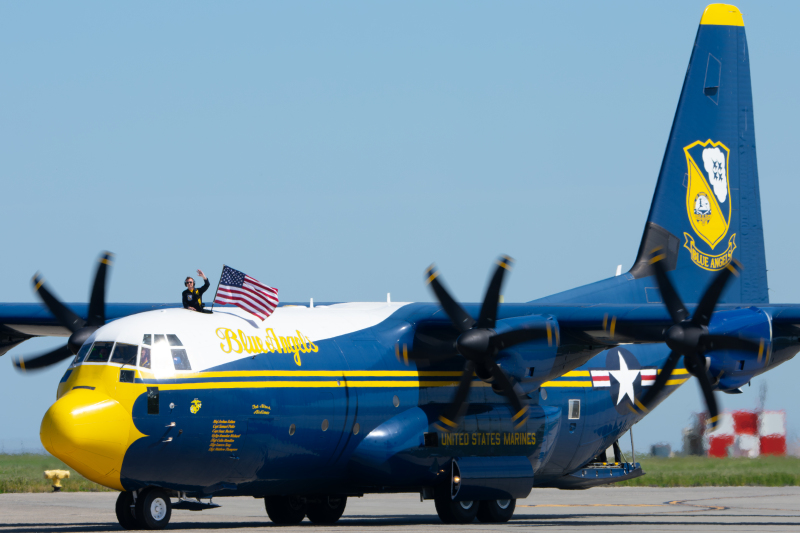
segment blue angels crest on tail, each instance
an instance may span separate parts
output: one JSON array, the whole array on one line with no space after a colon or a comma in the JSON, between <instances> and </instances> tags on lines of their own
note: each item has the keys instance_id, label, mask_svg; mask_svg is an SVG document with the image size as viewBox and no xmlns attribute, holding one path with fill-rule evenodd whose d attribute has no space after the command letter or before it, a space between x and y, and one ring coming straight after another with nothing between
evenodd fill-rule
<instances>
[{"instance_id":1,"label":"blue angels crest on tail","mask_svg":"<svg viewBox=\"0 0 800 533\"><path fill-rule=\"evenodd\" d=\"M728 235L732 206L729 176L729 162L730 150L721 142L714 142L710 139L705 142L697 141L683 148L687 160L686 207L691 227L696 235L713 251ZM702 250L703 246L698 247L693 235L684 231L684 247L689 251L692 262L706 270L720 270L729 264L736 248L736 234L732 233L726 241L728 246L720 253L713 255Z\"/></svg>"}]
</instances>

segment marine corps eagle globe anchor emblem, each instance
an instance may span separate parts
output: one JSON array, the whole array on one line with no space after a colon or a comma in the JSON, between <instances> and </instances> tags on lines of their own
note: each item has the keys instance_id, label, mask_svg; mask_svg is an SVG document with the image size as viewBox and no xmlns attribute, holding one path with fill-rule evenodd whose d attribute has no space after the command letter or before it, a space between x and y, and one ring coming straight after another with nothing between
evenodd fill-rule
<instances>
[{"instance_id":1,"label":"marine corps eagle globe anchor emblem","mask_svg":"<svg viewBox=\"0 0 800 533\"><path fill-rule=\"evenodd\" d=\"M690 252L691 260L697 265L705 270L716 271L724 268L731 262L736 245L735 240L736 234L731 234L727 242L727 247L722 253L715 255L711 253L728 233L732 208L729 177L729 150L724 144L710 140L704 142L698 141L684 147L688 167L687 174L688 178L686 204L688 217L695 234L711 249L707 252L699 248L694 238L690 233L684 232L685 242L684 247Z\"/></svg>"}]
</instances>

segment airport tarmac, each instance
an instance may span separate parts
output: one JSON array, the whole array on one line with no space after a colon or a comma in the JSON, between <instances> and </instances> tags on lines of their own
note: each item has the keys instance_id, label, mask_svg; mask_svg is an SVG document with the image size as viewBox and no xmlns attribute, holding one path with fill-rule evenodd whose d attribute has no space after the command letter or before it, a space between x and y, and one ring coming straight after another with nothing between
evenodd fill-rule
<instances>
[{"instance_id":1,"label":"airport tarmac","mask_svg":"<svg viewBox=\"0 0 800 533\"><path fill-rule=\"evenodd\" d=\"M284 531L312 527L321 531L339 528L366 531L382 530L443 531L467 528L472 531L501 530L522 526L539 530L646 531L780 531L796 530L800 524L800 487L763 488L759 487L687 488L662 489L652 488L612 488L593 488L586 491L561 491L553 489L537 489L525 500L519 501L514 518L507 524L481 524L449 526L440 523L431 500L420 503L418 495L374 495L349 499L344 516L336 526L314 526L306 520L299 527L285 527ZM113 512L117 493L49 493L45 494L0 494L0 533L57 532L90 532L121 531ZM202 512L174 511L168 530L195 531L230 530L239 533L261 530L272 525L266 515L262 500L240 497L217 499L222 508Z\"/></svg>"}]
</instances>

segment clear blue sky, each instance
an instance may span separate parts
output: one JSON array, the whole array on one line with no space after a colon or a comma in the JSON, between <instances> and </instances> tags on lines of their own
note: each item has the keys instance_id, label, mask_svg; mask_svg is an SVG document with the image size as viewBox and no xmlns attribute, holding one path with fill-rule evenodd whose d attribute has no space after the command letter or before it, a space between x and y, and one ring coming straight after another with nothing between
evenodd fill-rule
<instances>
[{"instance_id":1,"label":"clear blue sky","mask_svg":"<svg viewBox=\"0 0 800 533\"><path fill-rule=\"evenodd\" d=\"M215 282L223 261L280 288L282 300L353 301L364 300L431 301L421 279L424 267L436 260L459 300L479 301L494 257L505 252L518 260L505 291L506 302L526 301L613 275L617 264L629 269L638 247L699 20L706 2L527 2L233 3L0 3L0 156L3 302L35 302L28 280L40 268L56 292L67 301L86 301L95 258L102 248L118 254L109 289L109 301L150 302L178 301L184 276L202 267ZM741 2L751 55L756 132L771 301L800 302L795 216L800 195L796 160L800 106L797 99L800 3ZM11 355L40 352L63 341L33 340L0 358L0 447L38 446L38 427L66 364L40 374L23 376L13 370ZM637 447L664 440L679 446L681 428L701 405L696 384L690 382L636 428ZM799 360L769 374L768 408L786 408L792 432L800 430L800 411L793 393ZM754 406L760 379L745 396L720 398L726 408Z\"/></svg>"}]
</instances>

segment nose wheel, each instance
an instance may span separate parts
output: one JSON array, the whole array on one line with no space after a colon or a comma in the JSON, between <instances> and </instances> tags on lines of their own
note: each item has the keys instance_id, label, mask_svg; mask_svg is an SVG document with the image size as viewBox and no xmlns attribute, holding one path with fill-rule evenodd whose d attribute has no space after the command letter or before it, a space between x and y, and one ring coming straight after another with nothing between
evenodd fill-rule
<instances>
[{"instance_id":1,"label":"nose wheel","mask_svg":"<svg viewBox=\"0 0 800 533\"><path fill-rule=\"evenodd\" d=\"M122 491L118 496L115 508L116 515L120 526L127 530L133 530L138 529L138 527L134 512L134 501L132 493L128 491Z\"/></svg>"},{"instance_id":2,"label":"nose wheel","mask_svg":"<svg viewBox=\"0 0 800 533\"><path fill-rule=\"evenodd\" d=\"M134 500L134 492L124 491L120 493L117 499L115 509L117 518L120 526L127 530L157 530L164 529L170 521L172 508L171 500L168 493L161 489L153 487L140 491Z\"/></svg>"}]
</instances>

